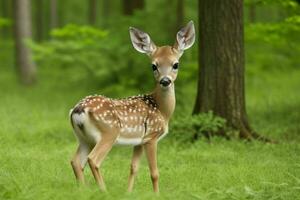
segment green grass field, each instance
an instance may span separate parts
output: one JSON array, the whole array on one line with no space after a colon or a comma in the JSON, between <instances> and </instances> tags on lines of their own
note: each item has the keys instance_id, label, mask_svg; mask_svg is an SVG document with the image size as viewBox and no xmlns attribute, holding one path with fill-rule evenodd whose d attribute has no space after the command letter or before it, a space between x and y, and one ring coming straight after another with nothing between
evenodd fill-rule
<instances>
[{"instance_id":1,"label":"green grass field","mask_svg":"<svg viewBox=\"0 0 300 200\"><path fill-rule=\"evenodd\" d=\"M85 172L87 181L87 187L77 187L69 161L73 154L77 144L69 124L68 113L73 104L90 91L76 90L74 83L65 83L62 78L48 77L46 73L40 72L41 82L36 86L30 89L18 85L12 72L0 72L0 89L1 93L0 104L0 199L139 199L285 199L300 199L300 116L299 112L300 104L300 95L299 91L300 79L300 70L287 71L281 72L263 73L259 76L247 76L247 101L249 117L253 127L260 133L277 140L279 144L266 144L258 142L246 142L235 140L227 141L216 137L209 143L205 140L190 144L181 144L172 139L172 131L159 145L160 193L159 197L152 193L151 183L146 161L143 159L134 190L132 194L126 194L127 182L131 153L131 147L115 147L103 163L102 170L108 190L105 194L99 191L88 168Z\"/></svg>"}]
</instances>

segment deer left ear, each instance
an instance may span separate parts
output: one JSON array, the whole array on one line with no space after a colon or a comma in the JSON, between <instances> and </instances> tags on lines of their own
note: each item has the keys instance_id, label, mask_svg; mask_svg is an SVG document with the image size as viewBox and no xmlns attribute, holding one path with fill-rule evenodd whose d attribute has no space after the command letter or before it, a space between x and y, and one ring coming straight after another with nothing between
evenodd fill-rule
<instances>
[{"instance_id":1,"label":"deer left ear","mask_svg":"<svg viewBox=\"0 0 300 200\"><path fill-rule=\"evenodd\" d=\"M174 47L179 51L183 51L189 48L194 44L195 40L195 29L193 21L191 21L177 33L176 37L176 41Z\"/></svg>"}]
</instances>

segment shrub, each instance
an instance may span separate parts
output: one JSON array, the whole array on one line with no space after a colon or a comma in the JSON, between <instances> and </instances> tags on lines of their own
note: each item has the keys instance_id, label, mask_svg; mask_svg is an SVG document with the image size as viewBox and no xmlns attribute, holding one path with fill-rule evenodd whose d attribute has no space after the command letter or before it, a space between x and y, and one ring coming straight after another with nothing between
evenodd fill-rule
<instances>
[{"instance_id":1,"label":"shrub","mask_svg":"<svg viewBox=\"0 0 300 200\"><path fill-rule=\"evenodd\" d=\"M171 125L171 129L173 138L179 141L185 142L188 141L193 141L196 137L205 135L207 137L213 135L222 129L225 129L225 126L226 120L220 117L214 115L212 111L207 112L209 113L201 113L197 115L194 115L183 117L178 118L173 121Z\"/></svg>"}]
</instances>

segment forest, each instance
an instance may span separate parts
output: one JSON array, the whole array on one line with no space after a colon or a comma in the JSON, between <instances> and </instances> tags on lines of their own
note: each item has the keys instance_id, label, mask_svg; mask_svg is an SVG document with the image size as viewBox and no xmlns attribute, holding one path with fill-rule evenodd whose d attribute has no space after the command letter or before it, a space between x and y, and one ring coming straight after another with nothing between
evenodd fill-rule
<instances>
[{"instance_id":1,"label":"forest","mask_svg":"<svg viewBox=\"0 0 300 200\"><path fill-rule=\"evenodd\" d=\"M112 0L0 0L0 195L0 199L196 199L298 199L300 195L300 57L300 0L292 0ZM107 187L107 192L100 191L88 166L84 170L85 186L77 185L70 162L78 145L70 120L69 111L84 97L96 94L118 99L151 92L157 85L155 77L157 67L149 57L136 51L132 43L131 26L148 33L155 47L167 45L180 49L179 37L182 32L186 38L192 32L191 23L195 28L195 43L185 51L176 67L177 78L175 82L176 107L168 125L168 135L158 142L157 159L160 188L159 195L153 193L152 186L153 177L150 164L150 175L146 156L142 157L132 192L127 193L128 176L132 171L132 146L113 146L100 167Z\"/></svg>"}]
</instances>

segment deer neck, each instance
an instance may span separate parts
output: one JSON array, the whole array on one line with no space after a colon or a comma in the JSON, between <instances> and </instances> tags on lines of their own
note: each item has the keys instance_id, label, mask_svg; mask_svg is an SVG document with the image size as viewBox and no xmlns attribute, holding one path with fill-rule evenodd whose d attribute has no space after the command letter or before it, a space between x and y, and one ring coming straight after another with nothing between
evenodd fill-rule
<instances>
[{"instance_id":1,"label":"deer neck","mask_svg":"<svg viewBox=\"0 0 300 200\"><path fill-rule=\"evenodd\" d=\"M158 108L166 120L169 121L175 109L176 100L175 99L175 91L174 84L172 84L169 88L165 89L161 88L159 84L158 83L153 93L153 96L158 106Z\"/></svg>"}]
</instances>

